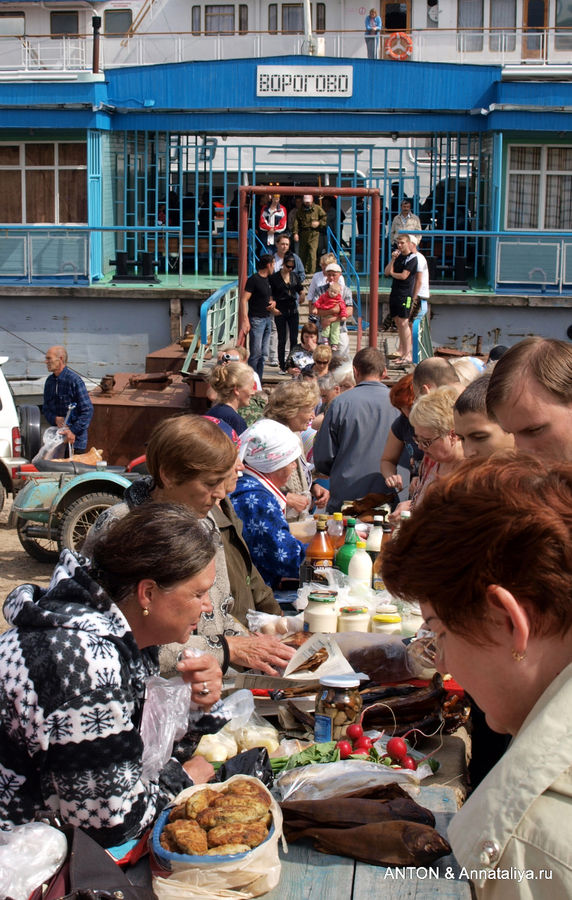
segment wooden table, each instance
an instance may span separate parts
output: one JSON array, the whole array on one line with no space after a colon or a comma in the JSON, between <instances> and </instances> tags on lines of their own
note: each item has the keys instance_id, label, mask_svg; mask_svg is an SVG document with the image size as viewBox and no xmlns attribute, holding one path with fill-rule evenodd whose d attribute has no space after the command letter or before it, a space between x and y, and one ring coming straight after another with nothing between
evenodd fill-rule
<instances>
[{"instance_id":1,"label":"wooden table","mask_svg":"<svg viewBox=\"0 0 572 900\"><path fill-rule=\"evenodd\" d=\"M289 844L287 853L280 851L282 870L279 886L263 896L268 900L371 900L375 898L417 898L421 900L471 898L469 882L459 879L459 867L453 855L441 858L431 868L421 867L416 870L378 867L362 863L346 857L321 853L313 849L311 841L304 840ZM455 790L444 786L422 787L414 799L434 813L438 832L445 837L448 824L457 809ZM439 877L434 877L432 873L436 868Z\"/></svg>"}]
</instances>

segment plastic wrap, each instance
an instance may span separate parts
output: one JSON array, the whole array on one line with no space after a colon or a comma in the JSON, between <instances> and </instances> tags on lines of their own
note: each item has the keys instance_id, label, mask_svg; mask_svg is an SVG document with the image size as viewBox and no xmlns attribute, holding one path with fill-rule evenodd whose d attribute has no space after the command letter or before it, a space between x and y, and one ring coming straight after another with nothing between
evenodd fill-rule
<instances>
[{"instance_id":1,"label":"plastic wrap","mask_svg":"<svg viewBox=\"0 0 572 900\"><path fill-rule=\"evenodd\" d=\"M344 656L355 671L364 672L374 682L380 684L399 682L415 676L416 672L409 660L406 646L399 635L392 635L369 633L345 632L336 634L334 637Z\"/></svg>"},{"instance_id":2,"label":"plastic wrap","mask_svg":"<svg viewBox=\"0 0 572 900\"><path fill-rule=\"evenodd\" d=\"M49 880L65 861L68 851L68 845L65 835L57 829L43 823L37 822L14 827L11 831L0 832L0 897L9 897L13 900L27 900L31 893L44 882Z\"/></svg>"},{"instance_id":3,"label":"plastic wrap","mask_svg":"<svg viewBox=\"0 0 572 900\"><path fill-rule=\"evenodd\" d=\"M395 769L376 763L357 760L341 760L337 762L310 765L284 771L275 777L273 793L282 801L287 799L306 800L333 797L366 787L381 784L398 783L405 785L419 786L420 781L432 774L429 764L423 764L417 770Z\"/></svg>"}]
</instances>

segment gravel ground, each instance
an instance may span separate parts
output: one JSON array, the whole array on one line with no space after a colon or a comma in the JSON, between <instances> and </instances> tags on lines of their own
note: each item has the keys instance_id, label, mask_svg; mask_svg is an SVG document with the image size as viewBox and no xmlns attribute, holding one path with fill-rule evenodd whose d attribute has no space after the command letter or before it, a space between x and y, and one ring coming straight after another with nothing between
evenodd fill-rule
<instances>
[{"instance_id":1,"label":"gravel ground","mask_svg":"<svg viewBox=\"0 0 572 900\"><path fill-rule=\"evenodd\" d=\"M0 513L0 595L1 605L9 592L15 587L23 583L30 582L44 586L49 584L53 567L52 565L39 563L29 556L22 548L15 528L9 528L7 523L12 501L8 500ZM4 631L7 626L3 617L0 612L0 632Z\"/></svg>"}]
</instances>

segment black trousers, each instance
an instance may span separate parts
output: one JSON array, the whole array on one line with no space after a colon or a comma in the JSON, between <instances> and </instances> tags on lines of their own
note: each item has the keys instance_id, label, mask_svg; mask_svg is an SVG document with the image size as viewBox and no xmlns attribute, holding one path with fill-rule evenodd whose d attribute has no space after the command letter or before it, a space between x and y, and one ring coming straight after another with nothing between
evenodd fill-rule
<instances>
[{"instance_id":1,"label":"black trousers","mask_svg":"<svg viewBox=\"0 0 572 900\"><path fill-rule=\"evenodd\" d=\"M289 332L290 348L297 344L299 324L299 316L298 309L294 312L286 314L283 313L274 319L276 326L278 338L278 355L279 365L281 370L285 370L285 357L286 337Z\"/></svg>"}]
</instances>

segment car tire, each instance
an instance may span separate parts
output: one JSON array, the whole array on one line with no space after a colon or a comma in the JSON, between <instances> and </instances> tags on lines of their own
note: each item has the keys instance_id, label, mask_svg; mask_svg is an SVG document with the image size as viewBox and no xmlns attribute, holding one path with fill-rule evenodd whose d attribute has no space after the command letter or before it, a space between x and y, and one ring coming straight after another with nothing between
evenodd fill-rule
<instances>
[{"instance_id":1,"label":"car tire","mask_svg":"<svg viewBox=\"0 0 572 900\"><path fill-rule=\"evenodd\" d=\"M63 512L58 541L60 549L68 548L72 550L80 552L88 532L91 527L103 511L111 506L121 502L121 498L114 494L106 492L96 492L80 497L71 503Z\"/></svg>"},{"instance_id":2,"label":"car tire","mask_svg":"<svg viewBox=\"0 0 572 900\"><path fill-rule=\"evenodd\" d=\"M57 541L46 538L39 538L32 536L27 533L27 528L35 525L35 523L18 516L16 523L18 537L23 548L31 557L40 562L45 563L54 563L58 561L59 555L59 550Z\"/></svg>"},{"instance_id":3,"label":"car tire","mask_svg":"<svg viewBox=\"0 0 572 900\"><path fill-rule=\"evenodd\" d=\"M32 405L23 405L19 407L20 429L22 444L22 456L29 461L33 459L39 451L42 444L41 431L41 416L39 407Z\"/></svg>"},{"instance_id":4,"label":"car tire","mask_svg":"<svg viewBox=\"0 0 572 900\"><path fill-rule=\"evenodd\" d=\"M3 508L6 500L7 495L6 490L3 484L0 481L0 510L1 512Z\"/></svg>"}]
</instances>

